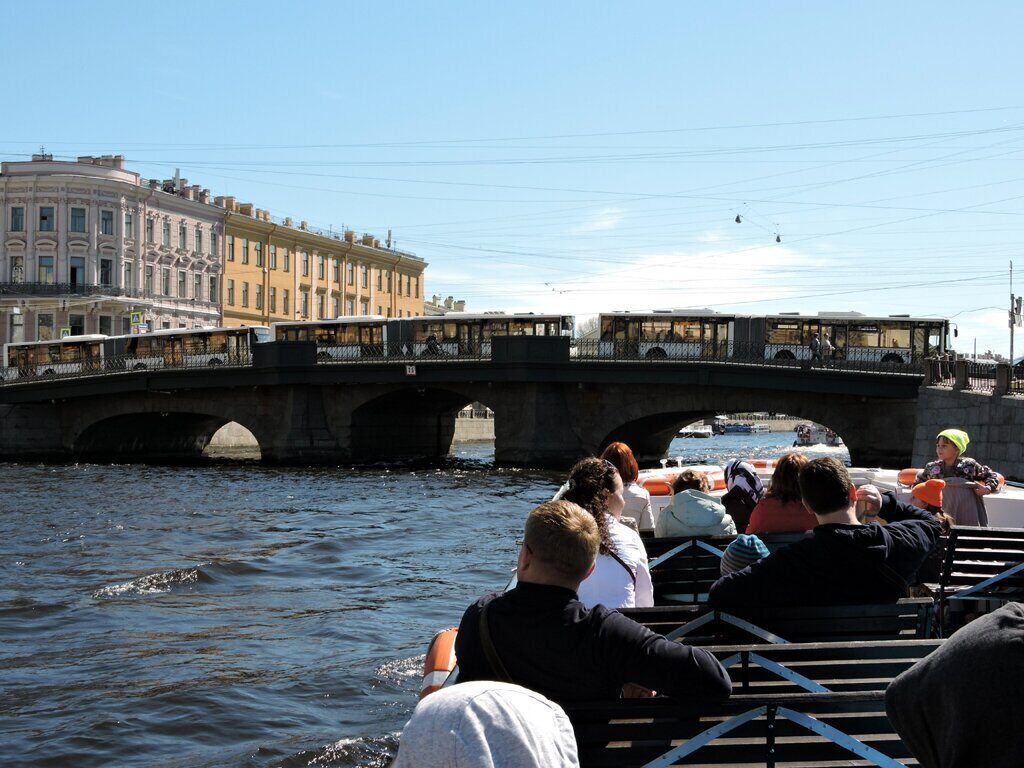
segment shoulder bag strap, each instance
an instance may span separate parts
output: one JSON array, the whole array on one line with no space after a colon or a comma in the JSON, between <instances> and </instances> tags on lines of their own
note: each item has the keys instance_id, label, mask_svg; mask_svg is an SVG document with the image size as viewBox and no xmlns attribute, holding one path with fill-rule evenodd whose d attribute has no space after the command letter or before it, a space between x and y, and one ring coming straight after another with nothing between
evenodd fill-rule
<instances>
[{"instance_id":1,"label":"shoulder bag strap","mask_svg":"<svg viewBox=\"0 0 1024 768\"><path fill-rule=\"evenodd\" d=\"M607 553L610 556L624 568L629 575L635 587L637 578L636 574L630 567L618 554L614 549L610 549Z\"/></svg>"},{"instance_id":2,"label":"shoulder bag strap","mask_svg":"<svg viewBox=\"0 0 1024 768\"><path fill-rule=\"evenodd\" d=\"M487 617L488 603L483 606L480 611L479 622L479 634L484 653L491 668L497 679L502 682L512 683L512 679L500 658L493 643L488 624Z\"/></svg>"}]
</instances>

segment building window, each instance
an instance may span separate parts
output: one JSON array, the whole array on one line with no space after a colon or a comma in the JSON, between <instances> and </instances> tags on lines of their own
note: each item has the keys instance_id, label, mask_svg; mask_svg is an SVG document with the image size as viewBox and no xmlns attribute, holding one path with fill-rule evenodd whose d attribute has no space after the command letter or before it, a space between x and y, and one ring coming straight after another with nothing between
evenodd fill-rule
<instances>
[{"instance_id":1,"label":"building window","mask_svg":"<svg viewBox=\"0 0 1024 768\"><path fill-rule=\"evenodd\" d=\"M217 232L211 231L210 242L210 247L211 255L215 256L219 255L219 237Z\"/></svg>"},{"instance_id":2,"label":"building window","mask_svg":"<svg viewBox=\"0 0 1024 768\"><path fill-rule=\"evenodd\" d=\"M360 315L369 315L369 304L368 300L362 299L364 300L360 300Z\"/></svg>"},{"instance_id":3,"label":"building window","mask_svg":"<svg viewBox=\"0 0 1024 768\"><path fill-rule=\"evenodd\" d=\"M193 277L193 298L198 301L202 301L202 273L196 272Z\"/></svg>"},{"instance_id":4,"label":"building window","mask_svg":"<svg viewBox=\"0 0 1024 768\"><path fill-rule=\"evenodd\" d=\"M383 270L378 269L376 272L376 287L378 291L383 290Z\"/></svg>"},{"instance_id":5,"label":"building window","mask_svg":"<svg viewBox=\"0 0 1024 768\"><path fill-rule=\"evenodd\" d=\"M340 283L340 261L337 259L332 259L332 279L336 284Z\"/></svg>"},{"instance_id":6,"label":"building window","mask_svg":"<svg viewBox=\"0 0 1024 768\"><path fill-rule=\"evenodd\" d=\"M114 220L113 211L109 210L101 210L100 215L100 234L110 236L114 235Z\"/></svg>"},{"instance_id":7,"label":"building window","mask_svg":"<svg viewBox=\"0 0 1024 768\"><path fill-rule=\"evenodd\" d=\"M335 319L340 316L340 298L337 296L332 296L332 315Z\"/></svg>"},{"instance_id":8,"label":"building window","mask_svg":"<svg viewBox=\"0 0 1024 768\"><path fill-rule=\"evenodd\" d=\"M276 287L270 287L268 291L269 307L269 312L276 313Z\"/></svg>"},{"instance_id":9,"label":"building window","mask_svg":"<svg viewBox=\"0 0 1024 768\"><path fill-rule=\"evenodd\" d=\"M390 318L392 317L392 311L391 307L388 307L386 311L386 315L389 319Z\"/></svg>"},{"instance_id":10,"label":"building window","mask_svg":"<svg viewBox=\"0 0 1024 768\"><path fill-rule=\"evenodd\" d=\"M327 319L325 311L326 309L326 299L325 294L321 293L317 293L317 312L318 316L317 319Z\"/></svg>"},{"instance_id":11,"label":"building window","mask_svg":"<svg viewBox=\"0 0 1024 768\"><path fill-rule=\"evenodd\" d=\"M403 317L403 310L399 309L398 312L398 317L401 318Z\"/></svg>"},{"instance_id":12,"label":"building window","mask_svg":"<svg viewBox=\"0 0 1024 768\"><path fill-rule=\"evenodd\" d=\"M85 208L77 207L70 208L70 220L69 231L77 233L86 233L86 212Z\"/></svg>"},{"instance_id":13,"label":"building window","mask_svg":"<svg viewBox=\"0 0 1024 768\"><path fill-rule=\"evenodd\" d=\"M414 297L419 299L420 295L420 277L415 277L414 280Z\"/></svg>"},{"instance_id":14,"label":"building window","mask_svg":"<svg viewBox=\"0 0 1024 768\"><path fill-rule=\"evenodd\" d=\"M101 316L99 318L99 322L98 329L100 334L105 335L112 335L113 319L111 316Z\"/></svg>"},{"instance_id":15,"label":"building window","mask_svg":"<svg viewBox=\"0 0 1024 768\"><path fill-rule=\"evenodd\" d=\"M282 296L282 313L289 316L290 308L290 294L288 289L283 289Z\"/></svg>"},{"instance_id":16,"label":"building window","mask_svg":"<svg viewBox=\"0 0 1024 768\"><path fill-rule=\"evenodd\" d=\"M154 274L154 267L151 265L146 265L144 278L145 280L145 290L146 294L151 296L154 290L153 286Z\"/></svg>"},{"instance_id":17,"label":"building window","mask_svg":"<svg viewBox=\"0 0 1024 768\"><path fill-rule=\"evenodd\" d=\"M234 305L235 301L235 287L233 278L226 281L227 291L227 303L230 305Z\"/></svg>"},{"instance_id":18,"label":"building window","mask_svg":"<svg viewBox=\"0 0 1024 768\"><path fill-rule=\"evenodd\" d=\"M360 279L361 287L368 290L369 284L368 269L367 265L363 264L360 267Z\"/></svg>"},{"instance_id":19,"label":"building window","mask_svg":"<svg viewBox=\"0 0 1024 768\"><path fill-rule=\"evenodd\" d=\"M170 282L171 278L170 269L164 268L162 271L162 295L166 296L170 296Z\"/></svg>"},{"instance_id":20,"label":"building window","mask_svg":"<svg viewBox=\"0 0 1024 768\"><path fill-rule=\"evenodd\" d=\"M72 285L79 286L84 286L85 282L85 257L71 257L69 263L69 281Z\"/></svg>"},{"instance_id":21,"label":"building window","mask_svg":"<svg viewBox=\"0 0 1024 768\"><path fill-rule=\"evenodd\" d=\"M244 281L243 280L241 290L241 306L245 308L249 307L249 283Z\"/></svg>"},{"instance_id":22,"label":"building window","mask_svg":"<svg viewBox=\"0 0 1024 768\"><path fill-rule=\"evenodd\" d=\"M103 286L108 287L112 285L112 281L113 263L111 259L101 259L100 262L100 271L99 269L100 285Z\"/></svg>"},{"instance_id":23,"label":"building window","mask_svg":"<svg viewBox=\"0 0 1024 768\"><path fill-rule=\"evenodd\" d=\"M38 255L38 282L45 284L54 284L55 280L54 265L54 257L51 255Z\"/></svg>"},{"instance_id":24,"label":"building window","mask_svg":"<svg viewBox=\"0 0 1024 768\"><path fill-rule=\"evenodd\" d=\"M263 246L261 242L257 242L254 244L255 254L255 264L258 268L263 266Z\"/></svg>"},{"instance_id":25,"label":"building window","mask_svg":"<svg viewBox=\"0 0 1024 768\"><path fill-rule=\"evenodd\" d=\"M179 249L183 250L187 250L187 225L182 221L179 225Z\"/></svg>"},{"instance_id":26,"label":"building window","mask_svg":"<svg viewBox=\"0 0 1024 768\"><path fill-rule=\"evenodd\" d=\"M164 247L171 247L171 230L170 223L165 221L162 226L162 241Z\"/></svg>"},{"instance_id":27,"label":"building window","mask_svg":"<svg viewBox=\"0 0 1024 768\"><path fill-rule=\"evenodd\" d=\"M124 261L124 277L123 286L126 292L130 295L134 290L134 281L133 277L134 271L134 262L130 261Z\"/></svg>"},{"instance_id":28,"label":"building window","mask_svg":"<svg viewBox=\"0 0 1024 768\"><path fill-rule=\"evenodd\" d=\"M277 247L272 244L269 247L269 269L273 270L277 270Z\"/></svg>"},{"instance_id":29,"label":"building window","mask_svg":"<svg viewBox=\"0 0 1024 768\"><path fill-rule=\"evenodd\" d=\"M348 261L347 266L347 284L353 287L354 283L354 263Z\"/></svg>"},{"instance_id":30,"label":"building window","mask_svg":"<svg viewBox=\"0 0 1024 768\"><path fill-rule=\"evenodd\" d=\"M282 248L283 267L283 271L288 272L290 271L290 256L288 248Z\"/></svg>"},{"instance_id":31,"label":"building window","mask_svg":"<svg viewBox=\"0 0 1024 768\"><path fill-rule=\"evenodd\" d=\"M71 335L76 336L85 334L85 314L70 314L68 324L71 330Z\"/></svg>"},{"instance_id":32,"label":"building window","mask_svg":"<svg viewBox=\"0 0 1024 768\"><path fill-rule=\"evenodd\" d=\"M399 273L396 276L396 295L401 296L402 294L402 277Z\"/></svg>"},{"instance_id":33,"label":"building window","mask_svg":"<svg viewBox=\"0 0 1024 768\"><path fill-rule=\"evenodd\" d=\"M255 287L255 307L258 311L263 309L263 286L258 283Z\"/></svg>"},{"instance_id":34,"label":"building window","mask_svg":"<svg viewBox=\"0 0 1024 768\"><path fill-rule=\"evenodd\" d=\"M217 276L209 276L209 302L219 302L218 281Z\"/></svg>"},{"instance_id":35,"label":"building window","mask_svg":"<svg viewBox=\"0 0 1024 768\"><path fill-rule=\"evenodd\" d=\"M387 292L390 294L392 291L392 272L388 270L387 275Z\"/></svg>"},{"instance_id":36,"label":"building window","mask_svg":"<svg viewBox=\"0 0 1024 768\"><path fill-rule=\"evenodd\" d=\"M195 228L194 240L195 251L201 253L203 249L203 234L201 226L197 225Z\"/></svg>"},{"instance_id":37,"label":"building window","mask_svg":"<svg viewBox=\"0 0 1024 768\"><path fill-rule=\"evenodd\" d=\"M301 290L301 314L303 318L309 318L309 292L306 290Z\"/></svg>"},{"instance_id":38,"label":"building window","mask_svg":"<svg viewBox=\"0 0 1024 768\"><path fill-rule=\"evenodd\" d=\"M25 227L24 218L24 206L16 206L11 208L10 231L24 231Z\"/></svg>"},{"instance_id":39,"label":"building window","mask_svg":"<svg viewBox=\"0 0 1024 768\"><path fill-rule=\"evenodd\" d=\"M180 298L187 298L187 273L183 270L178 270L177 291L177 296Z\"/></svg>"},{"instance_id":40,"label":"building window","mask_svg":"<svg viewBox=\"0 0 1024 768\"><path fill-rule=\"evenodd\" d=\"M44 341L52 340L54 338L53 331L54 318L53 314L47 313L42 313L37 315L37 341Z\"/></svg>"},{"instance_id":41,"label":"building window","mask_svg":"<svg viewBox=\"0 0 1024 768\"><path fill-rule=\"evenodd\" d=\"M146 238L147 242L152 243L155 241L154 232L154 222L152 218L147 218L146 223Z\"/></svg>"},{"instance_id":42,"label":"building window","mask_svg":"<svg viewBox=\"0 0 1024 768\"><path fill-rule=\"evenodd\" d=\"M249 242L247 238L243 238L242 243L242 249L241 264L249 264Z\"/></svg>"},{"instance_id":43,"label":"building window","mask_svg":"<svg viewBox=\"0 0 1024 768\"><path fill-rule=\"evenodd\" d=\"M310 265L309 260L309 255L307 251L303 251L301 256L302 272L302 276L309 276Z\"/></svg>"},{"instance_id":44,"label":"building window","mask_svg":"<svg viewBox=\"0 0 1024 768\"><path fill-rule=\"evenodd\" d=\"M126 212L124 218L125 239L134 239L134 215L130 212Z\"/></svg>"},{"instance_id":45,"label":"building window","mask_svg":"<svg viewBox=\"0 0 1024 768\"><path fill-rule=\"evenodd\" d=\"M317 273L318 279L324 280L325 276L325 267L324 258L323 254L318 254L317 257L318 266L317 267Z\"/></svg>"},{"instance_id":46,"label":"building window","mask_svg":"<svg viewBox=\"0 0 1024 768\"><path fill-rule=\"evenodd\" d=\"M351 316L355 315L354 306L354 299L346 299L346 315Z\"/></svg>"},{"instance_id":47,"label":"building window","mask_svg":"<svg viewBox=\"0 0 1024 768\"><path fill-rule=\"evenodd\" d=\"M406 281L405 296L411 296L411 276L406 275Z\"/></svg>"},{"instance_id":48,"label":"building window","mask_svg":"<svg viewBox=\"0 0 1024 768\"><path fill-rule=\"evenodd\" d=\"M235 239L233 235L227 235L226 240L226 257L228 261L235 261Z\"/></svg>"},{"instance_id":49,"label":"building window","mask_svg":"<svg viewBox=\"0 0 1024 768\"><path fill-rule=\"evenodd\" d=\"M381 305L378 305L377 309L377 313L378 315L382 315L383 313L383 309Z\"/></svg>"},{"instance_id":50,"label":"building window","mask_svg":"<svg viewBox=\"0 0 1024 768\"><path fill-rule=\"evenodd\" d=\"M54 208L51 206L41 206L39 209L39 231L44 232L54 232L55 222Z\"/></svg>"},{"instance_id":51,"label":"building window","mask_svg":"<svg viewBox=\"0 0 1024 768\"><path fill-rule=\"evenodd\" d=\"M130 318L126 316L121 318L121 335L129 335L131 330L130 322Z\"/></svg>"}]
</instances>

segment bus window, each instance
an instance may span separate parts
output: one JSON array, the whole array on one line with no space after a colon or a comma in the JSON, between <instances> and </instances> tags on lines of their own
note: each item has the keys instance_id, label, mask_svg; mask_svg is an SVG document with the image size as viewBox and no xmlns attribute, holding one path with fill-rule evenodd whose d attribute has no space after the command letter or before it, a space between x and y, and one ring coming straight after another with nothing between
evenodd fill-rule
<instances>
[{"instance_id":1,"label":"bus window","mask_svg":"<svg viewBox=\"0 0 1024 768\"><path fill-rule=\"evenodd\" d=\"M675 320L672 324L672 340L676 341L695 342L699 343L701 339L701 331L702 325L699 320Z\"/></svg>"},{"instance_id":2,"label":"bus window","mask_svg":"<svg viewBox=\"0 0 1024 768\"><path fill-rule=\"evenodd\" d=\"M661 319L647 318L641 325L641 340L649 342L654 341L666 341L671 340L671 321L667 319Z\"/></svg>"},{"instance_id":3,"label":"bus window","mask_svg":"<svg viewBox=\"0 0 1024 768\"><path fill-rule=\"evenodd\" d=\"M946 345L945 341L946 337L943 326L928 326L928 354L944 354L946 350Z\"/></svg>"},{"instance_id":4,"label":"bus window","mask_svg":"<svg viewBox=\"0 0 1024 768\"><path fill-rule=\"evenodd\" d=\"M856 324L849 327L849 346L852 348L879 347L879 331L878 326L869 324Z\"/></svg>"},{"instance_id":5,"label":"bus window","mask_svg":"<svg viewBox=\"0 0 1024 768\"><path fill-rule=\"evenodd\" d=\"M602 341L611 341L613 337L613 322L611 318L601 318L600 339Z\"/></svg>"},{"instance_id":6,"label":"bus window","mask_svg":"<svg viewBox=\"0 0 1024 768\"><path fill-rule=\"evenodd\" d=\"M880 323L880 346L885 348L902 349L910 349L910 328L907 323L887 322Z\"/></svg>"},{"instance_id":7,"label":"bus window","mask_svg":"<svg viewBox=\"0 0 1024 768\"><path fill-rule=\"evenodd\" d=\"M801 322L794 320L769 320L766 325L767 327L766 340L768 344L790 345L799 346L803 344Z\"/></svg>"}]
</instances>

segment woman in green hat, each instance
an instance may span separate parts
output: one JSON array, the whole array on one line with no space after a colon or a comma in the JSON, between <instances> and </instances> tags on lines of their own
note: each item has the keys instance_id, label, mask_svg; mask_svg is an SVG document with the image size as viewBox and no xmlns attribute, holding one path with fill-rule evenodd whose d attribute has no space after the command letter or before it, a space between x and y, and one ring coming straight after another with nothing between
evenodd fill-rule
<instances>
[{"instance_id":1,"label":"woman in green hat","mask_svg":"<svg viewBox=\"0 0 1024 768\"><path fill-rule=\"evenodd\" d=\"M915 484L932 479L942 479L947 482L943 492L943 511L952 517L956 525L987 526L988 521L982 497L998 490L998 474L991 469L964 455L970 440L966 432L959 429L945 429L936 438L936 450L937 460L930 462L918 473Z\"/></svg>"}]
</instances>

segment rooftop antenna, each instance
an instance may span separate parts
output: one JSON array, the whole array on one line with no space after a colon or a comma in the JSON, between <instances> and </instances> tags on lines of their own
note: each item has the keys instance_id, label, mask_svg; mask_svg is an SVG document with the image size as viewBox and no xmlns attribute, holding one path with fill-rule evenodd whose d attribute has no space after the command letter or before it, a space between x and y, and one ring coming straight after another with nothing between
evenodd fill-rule
<instances>
[{"instance_id":1,"label":"rooftop antenna","mask_svg":"<svg viewBox=\"0 0 1024 768\"><path fill-rule=\"evenodd\" d=\"M175 192L181 192L181 180L180 169L176 167L174 178L174 188Z\"/></svg>"},{"instance_id":2,"label":"rooftop antenna","mask_svg":"<svg viewBox=\"0 0 1024 768\"><path fill-rule=\"evenodd\" d=\"M46 154L46 150L45 145L40 144L40 147L39 154L44 155Z\"/></svg>"},{"instance_id":3,"label":"rooftop antenna","mask_svg":"<svg viewBox=\"0 0 1024 768\"><path fill-rule=\"evenodd\" d=\"M386 242L387 247L390 251L392 248L392 232L390 228L388 230Z\"/></svg>"}]
</instances>

